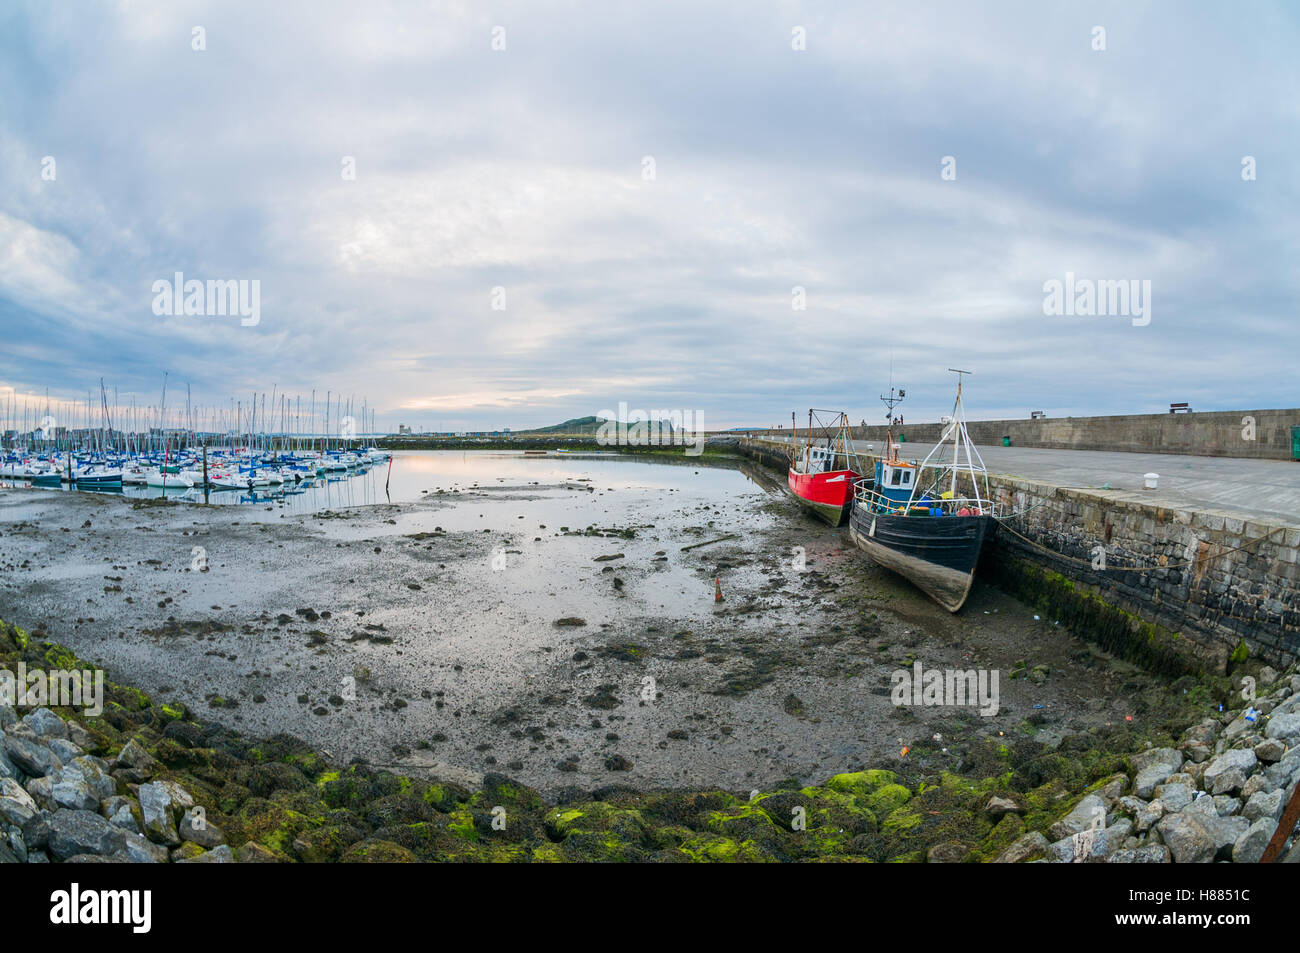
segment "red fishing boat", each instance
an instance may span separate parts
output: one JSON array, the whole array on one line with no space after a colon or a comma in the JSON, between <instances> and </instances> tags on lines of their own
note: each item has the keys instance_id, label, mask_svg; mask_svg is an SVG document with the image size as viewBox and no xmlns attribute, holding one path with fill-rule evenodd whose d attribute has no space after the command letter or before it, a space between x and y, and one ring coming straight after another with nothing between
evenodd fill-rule
<instances>
[{"instance_id":1,"label":"red fishing boat","mask_svg":"<svg viewBox=\"0 0 1300 953\"><path fill-rule=\"evenodd\" d=\"M796 423L791 461L788 473L788 486L799 502L820 518L837 527L845 523L853 503L856 484L863 480L864 467L853 448L847 416L841 412L810 410L808 431L801 447Z\"/></svg>"}]
</instances>

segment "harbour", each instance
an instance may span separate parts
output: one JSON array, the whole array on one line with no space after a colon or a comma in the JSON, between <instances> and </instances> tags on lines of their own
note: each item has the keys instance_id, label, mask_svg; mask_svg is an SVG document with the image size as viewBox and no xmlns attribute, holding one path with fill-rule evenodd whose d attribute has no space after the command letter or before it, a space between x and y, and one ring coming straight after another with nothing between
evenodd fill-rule
<instances>
[{"instance_id":1,"label":"harbour","mask_svg":"<svg viewBox=\"0 0 1300 953\"><path fill-rule=\"evenodd\" d=\"M1300 408L1296 405L1290 63L1300 21L1274 0L1244 16L1209 5L882 4L552 4L292 5L199 0L184 4L91 4L62 16L21 1L0 30L7 99L0 197L0 863L22 936L91 920L185 944L211 911L240 924L255 897L278 900L254 925L260 940L344 944L458 895L437 882L444 864L485 865L457 882L473 909L507 880L497 864L629 865L854 863L858 880L892 912L934 908L985 931L1016 909L1016 939L1149 923L1149 906L1176 905L1173 924L1264 925L1288 912L1277 864L1300 864ZM67 911L67 897L107 898L126 877L150 916ZM200 906L172 865L236 864ZM1107 865L1064 902L1062 864ZM383 898L378 915L318 902L335 894Z\"/></svg>"}]
</instances>

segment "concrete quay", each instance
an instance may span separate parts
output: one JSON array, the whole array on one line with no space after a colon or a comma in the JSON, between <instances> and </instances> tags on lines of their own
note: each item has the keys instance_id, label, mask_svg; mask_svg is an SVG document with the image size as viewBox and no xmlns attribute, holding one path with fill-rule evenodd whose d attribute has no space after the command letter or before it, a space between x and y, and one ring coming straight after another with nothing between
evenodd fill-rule
<instances>
[{"instance_id":1,"label":"concrete quay","mask_svg":"<svg viewBox=\"0 0 1300 953\"><path fill-rule=\"evenodd\" d=\"M980 575L1117 652L1172 671L1201 668L1220 672L1250 656L1287 666L1300 657L1300 464L1274 460L978 446L988 470L992 494L1012 516L1002 523L980 566ZM740 451L777 469L785 469L790 443L785 437L741 439ZM906 459L923 459L931 445L908 442L900 453ZM1158 489L1143 489L1144 473L1160 473ZM874 463L865 440L856 445Z\"/></svg>"}]
</instances>

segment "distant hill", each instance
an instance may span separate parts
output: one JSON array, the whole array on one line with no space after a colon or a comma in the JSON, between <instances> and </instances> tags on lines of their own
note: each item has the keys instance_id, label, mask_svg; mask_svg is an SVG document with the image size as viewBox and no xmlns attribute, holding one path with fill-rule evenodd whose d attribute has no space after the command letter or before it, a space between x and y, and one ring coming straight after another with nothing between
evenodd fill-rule
<instances>
[{"instance_id":1,"label":"distant hill","mask_svg":"<svg viewBox=\"0 0 1300 953\"><path fill-rule=\"evenodd\" d=\"M557 425L514 432L521 434L546 434L551 433L574 434L595 434L605 419L594 416L588 416L580 418L571 419Z\"/></svg>"},{"instance_id":2,"label":"distant hill","mask_svg":"<svg viewBox=\"0 0 1300 953\"><path fill-rule=\"evenodd\" d=\"M606 423L606 419L594 416L589 416L571 419L557 425L515 432L519 434L596 434L601 426ZM661 420L659 433L671 433L675 432L671 422L667 420Z\"/></svg>"}]
</instances>

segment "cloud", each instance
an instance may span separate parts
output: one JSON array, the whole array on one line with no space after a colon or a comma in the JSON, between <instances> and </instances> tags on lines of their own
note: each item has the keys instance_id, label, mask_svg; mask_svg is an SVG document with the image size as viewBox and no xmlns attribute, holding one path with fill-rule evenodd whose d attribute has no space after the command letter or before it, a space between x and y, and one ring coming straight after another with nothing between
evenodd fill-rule
<instances>
[{"instance_id":1,"label":"cloud","mask_svg":"<svg viewBox=\"0 0 1300 953\"><path fill-rule=\"evenodd\" d=\"M11 94L0 115L0 381L30 395L108 385L155 402L165 373L213 409L263 392L308 397L312 390L363 395L387 428L422 414L465 429L544 425L618 404L699 409L720 425L784 421L792 407L835 406L874 420L891 372L908 387L910 418L943 414L952 398L946 366L973 366L972 414L1143 412L1183 398L1200 408L1292 404L1298 242L1290 218L1298 92L1289 59L1298 31L1286 4L1256 4L1249 15L1178 4L1059 6L724 4L468 4L191 2L62 9L31 3L0 13L0 84ZM1152 324L1043 315L1043 283L1067 273L1152 281ZM261 281L262 323L250 329L229 318L153 315L150 284L179 270L188 277ZM1242 156L1257 157L1258 179L1241 179ZM58 159L57 180L39 177L45 155ZM1095 25L1106 27L1106 51L1091 48ZM807 50L790 48L794 27L804 27ZM944 156L955 159L956 179L940 177ZM505 51L492 50L493 28L504 28ZM794 287L805 289L807 309L793 309ZM202 26L207 49L192 49L194 27Z\"/></svg>"}]
</instances>

